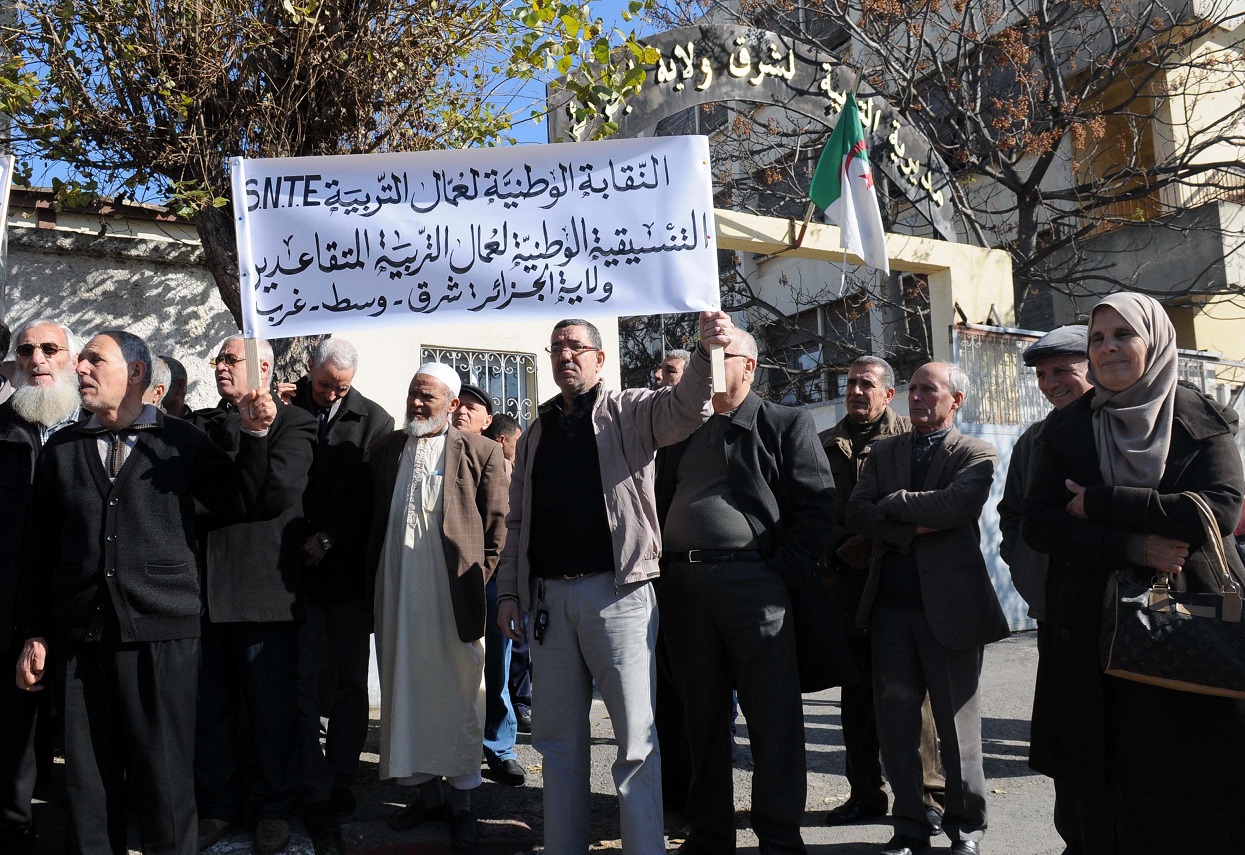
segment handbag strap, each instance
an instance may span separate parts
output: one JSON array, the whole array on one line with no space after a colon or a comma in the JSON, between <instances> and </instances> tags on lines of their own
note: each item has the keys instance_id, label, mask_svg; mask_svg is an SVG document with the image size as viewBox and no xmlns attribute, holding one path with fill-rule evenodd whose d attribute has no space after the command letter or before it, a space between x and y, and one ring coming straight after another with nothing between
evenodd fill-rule
<instances>
[{"instance_id":1,"label":"handbag strap","mask_svg":"<svg viewBox=\"0 0 1245 855\"><path fill-rule=\"evenodd\" d=\"M1184 491L1182 495L1189 498L1198 509L1202 522L1208 545L1212 546L1220 571L1220 592L1225 596L1234 592L1238 598L1242 596L1241 586L1230 571L1223 545L1223 538L1219 531L1217 522L1208 504L1200 494L1190 491Z\"/></svg>"}]
</instances>

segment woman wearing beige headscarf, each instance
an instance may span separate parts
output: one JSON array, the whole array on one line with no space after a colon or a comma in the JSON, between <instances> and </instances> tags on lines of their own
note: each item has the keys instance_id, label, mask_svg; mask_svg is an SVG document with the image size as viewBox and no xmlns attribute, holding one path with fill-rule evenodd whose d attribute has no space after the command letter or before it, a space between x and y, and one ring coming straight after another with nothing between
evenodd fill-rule
<instances>
[{"instance_id":1,"label":"woman wearing beige headscarf","mask_svg":"<svg viewBox=\"0 0 1245 855\"><path fill-rule=\"evenodd\" d=\"M1039 663L1031 739L1030 766L1055 779L1057 827L1071 853L1224 853L1245 852L1245 702L1178 692L1102 675L1097 641L1104 590L1110 571L1132 565L1147 574L1169 572L1176 590L1217 591L1218 572L1195 505L1182 491L1198 492L1215 514L1222 535L1230 535L1242 508L1242 462L1234 443L1237 415L1194 391L1179 386L1175 332L1160 304L1141 294L1111 294L1091 314L1089 342L1091 393L1049 417L1041 439L1023 519L1024 536L1030 545L1050 556L1046 618L1039 631ZM1233 573L1245 580L1245 571L1232 550Z\"/></svg>"}]
</instances>

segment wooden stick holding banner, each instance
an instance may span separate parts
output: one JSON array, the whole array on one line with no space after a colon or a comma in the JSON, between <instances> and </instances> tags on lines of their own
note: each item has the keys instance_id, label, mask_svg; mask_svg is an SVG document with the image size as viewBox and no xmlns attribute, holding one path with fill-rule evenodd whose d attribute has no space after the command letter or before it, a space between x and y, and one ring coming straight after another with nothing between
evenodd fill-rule
<instances>
[{"instance_id":1,"label":"wooden stick holding banner","mask_svg":"<svg viewBox=\"0 0 1245 855\"><path fill-rule=\"evenodd\" d=\"M717 393L725 393L727 389L725 373L725 349L719 345L708 348L711 366L712 392Z\"/></svg>"},{"instance_id":2,"label":"wooden stick holding banner","mask_svg":"<svg viewBox=\"0 0 1245 855\"><path fill-rule=\"evenodd\" d=\"M237 237L240 297L244 306L250 298L254 287L250 281L254 269L248 222L243 213L246 203L244 158L231 158L231 173L232 193L235 209L235 229ZM262 381L261 368L255 329L249 321L248 313L244 312L244 322L243 337L248 391L259 389Z\"/></svg>"},{"instance_id":3,"label":"wooden stick holding banner","mask_svg":"<svg viewBox=\"0 0 1245 855\"><path fill-rule=\"evenodd\" d=\"M15 161L15 156L11 155L0 156L0 202L0 320L7 316L7 224L9 197Z\"/></svg>"}]
</instances>

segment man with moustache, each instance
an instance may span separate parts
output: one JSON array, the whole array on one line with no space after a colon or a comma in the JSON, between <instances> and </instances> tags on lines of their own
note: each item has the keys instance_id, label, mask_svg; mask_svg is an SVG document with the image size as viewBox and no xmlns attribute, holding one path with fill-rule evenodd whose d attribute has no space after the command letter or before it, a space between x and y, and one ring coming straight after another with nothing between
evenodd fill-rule
<instances>
[{"instance_id":1,"label":"man with moustache","mask_svg":"<svg viewBox=\"0 0 1245 855\"><path fill-rule=\"evenodd\" d=\"M337 818L354 812L356 801L352 791L369 723L368 673L371 651L371 605L366 599L366 536L372 510L367 480L368 450L375 441L393 431L394 419L379 405L362 395L354 384L359 362L356 348L344 338L332 337L322 340L309 359L308 374L290 386L291 405L317 419L317 446L302 504L308 534L302 545L305 621L299 628L299 711L303 757L304 820L314 835L331 834L337 827ZM321 674L326 664L332 676L321 708ZM324 750L320 744L321 716L328 718Z\"/></svg>"},{"instance_id":2,"label":"man with moustache","mask_svg":"<svg viewBox=\"0 0 1245 855\"><path fill-rule=\"evenodd\" d=\"M560 395L542 405L538 417L520 439L513 475L505 547L499 572L499 623L512 641L522 637L521 608L530 611L533 667L539 677L533 695L533 744L543 756L545 850L563 855L586 852L590 841L589 716L594 682L610 715L619 752L612 771L618 794L623 851L629 855L664 854L661 767L653 716L654 656L658 612L651 581L658 576L661 547L654 490L654 465L657 449L683 440L710 416L711 379L707 347L729 345L734 324L724 312L701 312L701 343L679 385L658 390L606 390L600 382L606 356L599 330L585 319L564 319L554 326L548 350Z\"/></svg>"},{"instance_id":3,"label":"man with moustache","mask_svg":"<svg viewBox=\"0 0 1245 855\"><path fill-rule=\"evenodd\" d=\"M895 374L890 364L875 356L861 356L849 366L845 398L846 416L836 425L818 436L828 459L836 490L836 506L826 565L825 581L842 626L852 628L863 592L872 544L868 538L847 529L846 506L876 440L909 432L910 420L895 413L889 405L895 394ZM841 715L845 754L845 772L850 788L848 801L826 813L827 825L844 825L886 816L888 807L881 766L873 692L871 642L865 631L857 630L847 636L848 649L864 681L841 689ZM921 754L927 815L936 833L941 823L940 801L945 787L938 760L936 731L927 697L922 707Z\"/></svg>"},{"instance_id":4,"label":"man with moustache","mask_svg":"<svg viewBox=\"0 0 1245 855\"><path fill-rule=\"evenodd\" d=\"M806 797L805 740L791 591L805 584L820 584L818 567L830 533L825 521L834 508L833 482L808 412L764 401L751 390L759 351L752 335L737 329L726 353L726 391L712 396L714 415L685 441L659 452L656 490L666 564L657 591L673 675L682 704L692 766L685 814L691 828L681 853L730 853L736 848L735 807L732 782L731 691L734 687L750 728L754 766L750 821L764 853L805 853L800 829Z\"/></svg>"},{"instance_id":5,"label":"man with moustache","mask_svg":"<svg viewBox=\"0 0 1245 855\"><path fill-rule=\"evenodd\" d=\"M894 796L894 836L880 850L883 855L911 855L928 850L932 828L922 799L921 707L927 691L938 731L947 783L942 827L952 841L952 855L978 855L987 820L980 726L979 679L985 645L1010 634L980 550L979 515L990 490L997 453L991 445L958 432L953 420L967 393L967 375L953 364L930 362L917 369L909 383L909 414L914 431L876 442L847 505L847 526L872 541L870 566L856 621L871 632L875 700L882 757Z\"/></svg>"},{"instance_id":6,"label":"man with moustache","mask_svg":"<svg viewBox=\"0 0 1245 855\"><path fill-rule=\"evenodd\" d=\"M488 608L485 627L485 671L486 713L484 739L484 757L495 779L510 786L522 786L526 780L525 770L518 762L515 750L518 728L517 715L510 698L509 673L513 642L503 634L497 623L497 590L495 576L489 579L485 589ZM493 421L493 403L488 391L471 384L462 384L459 393L459 403L452 417L454 427L461 431L483 436ZM509 474L503 461L503 470L509 479Z\"/></svg>"},{"instance_id":7,"label":"man with moustache","mask_svg":"<svg viewBox=\"0 0 1245 855\"><path fill-rule=\"evenodd\" d=\"M0 489L4 498L5 525L0 530L0 650L6 651L10 664L15 667L22 640L13 638L14 607L18 585L18 552L31 500L31 485L36 460L46 441L57 431L77 421L81 413L74 363L81 347L78 339L64 324L40 318L18 329L13 394L0 407ZM0 690L0 781L7 782L0 797L0 851L19 853L31 852L35 837L31 801L36 778L35 733L39 697L10 685Z\"/></svg>"},{"instance_id":8,"label":"man with moustache","mask_svg":"<svg viewBox=\"0 0 1245 855\"><path fill-rule=\"evenodd\" d=\"M675 349L667 352L661 364L654 372L654 377L657 387L675 386L680 382L692 355L687 350Z\"/></svg>"},{"instance_id":9,"label":"man with moustache","mask_svg":"<svg viewBox=\"0 0 1245 855\"><path fill-rule=\"evenodd\" d=\"M483 687L486 582L496 569L503 542L507 483L499 444L456 428L449 421L459 403L460 379L450 367L430 361L419 368L409 384L405 429L382 438L372 447L369 464L375 509L368 543L369 601L374 603L375 635L382 691L380 777L418 788L412 802L389 817L389 825L405 831L433 817L446 817L454 848L468 851L479 838L469 793L480 783L485 714Z\"/></svg>"},{"instance_id":10,"label":"man with moustache","mask_svg":"<svg viewBox=\"0 0 1245 855\"><path fill-rule=\"evenodd\" d=\"M1021 535L1021 513L1036 447L1046 420L1042 419L1027 428L1017 441L1012 451L1003 497L998 506L1001 536L1000 554L1009 566L1015 587L1029 605L1028 615L1041 623L1045 613L1045 579L1049 558L1028 546ZM1093 388L1088 379L1088 328L1084 325L1070 325L1051 331L1025 350L1022 355L1025 364L1035 369L1039 389L1058 412Z\"/></svg>"},{"instance_id":11,"label":"man with moustache","mask_svg":"<svg viewBox=\"0 0 1245 855\"><path fill-rule=\"evenodd\" d=\"M289 841L289 823L302 790L302 766L297 711L298 628L303 619L302 580L306 531L302 502L315 449L316 422L304 409L281 405L266 435L271 470L259 497L261 509L268 512L259 521L203 520L206 536L205 611L195 749L195 786L200 816L199 848L208 848L250 815L257 820L254 835L256 852L273 853L283 850ZM244 425L239 405L248 392L245 342L240 335L226 339L212 362L221 399L216 408L197 412L191 420L219 446L232 452L238 448ZM269 387L273 361L271 345L257 341L261 390ZM249 735L249 751L242 753L242 733Z\"/></svg>"},{"instance_id":12,"label":"man with moustache","mask_svg":"<svg viewBox=\"0 0 1245 855\"><path fill-rule=\"evenodd\" d=\"M1000 553L1009 566L1016 589L1028 603L1028 615L1038 621L1038 636L1044 636L1046 577L1049 559L1029 546L1021 535L1022 509L1032 475L1030 468L1036 458L1036 449L1046 422L1045 418L1027 428L1014 445L1009 465L1003 497L998 506L1001 536ZM1025 364L1034 368L1040 390L1058 412L1093 388L1088 379L1088 328L1084 325L1069 325L1049 332L1025 350L1022 356ZM1113 833L1106 795L1069 776L1060 776L1053 779L1055 791L1054 825L1066 844L1065 855L1085 855L1113 848Z\"/></svg>"},{"instance_id":13,"label":"man with moustache","mask_svg":"<svg viewBox=\"0 0 1245 855\"><path fill-rule=\"evenodd\" d=\"M67 802L72 838L81 852L125 852L129 799L136 805L142 849L148 855L195 855L197 851L193 764L201 605L195 525L196 502L221 517L240 518L256 510L260 487L269 476L267 435L276 411L265 390L249 393L238 400L241 434L234 459L201 431L142 402L150 368L151 354L142 339L122 331L103 331L84 346L77 365L82 404L92 418L60 430L47 442L36 466L30 507L40 511L30 517L21 559L20 637L27 639L17 667L17 686L32 692L42 689L49 648L58 650L66 665L56 676L64 707Z\"/></svg>"}]
</instances>

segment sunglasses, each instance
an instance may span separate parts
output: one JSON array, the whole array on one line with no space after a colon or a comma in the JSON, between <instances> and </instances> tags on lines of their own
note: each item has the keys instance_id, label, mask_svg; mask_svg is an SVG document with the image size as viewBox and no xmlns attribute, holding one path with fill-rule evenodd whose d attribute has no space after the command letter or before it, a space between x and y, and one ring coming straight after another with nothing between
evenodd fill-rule
<instances>
[{"instance_id":1,"label":"sunglasses","mask_svg":"<svg viewBox=\"0 0 1245 855\"><path fill-rule=\"evenodd\" d=\"M213 367L223 364L229 366L233 366L245 361L245 357L226 353L209 359L209 364Z\"/></svg>"},{"instance_id":2,"label":"sunglasses","mask_svg":"<svg viewBox=\"0 0 1245 855\"><path fill-rule=\"evenodd\" d=\"M25 359L30 358L37 347L47 357L52 357L62 351L67 351L69 348L54 343L46 342L37 345L32 343L23 343L16 346L15 353L18 357Z\"/></svg>"}]
</instances>

